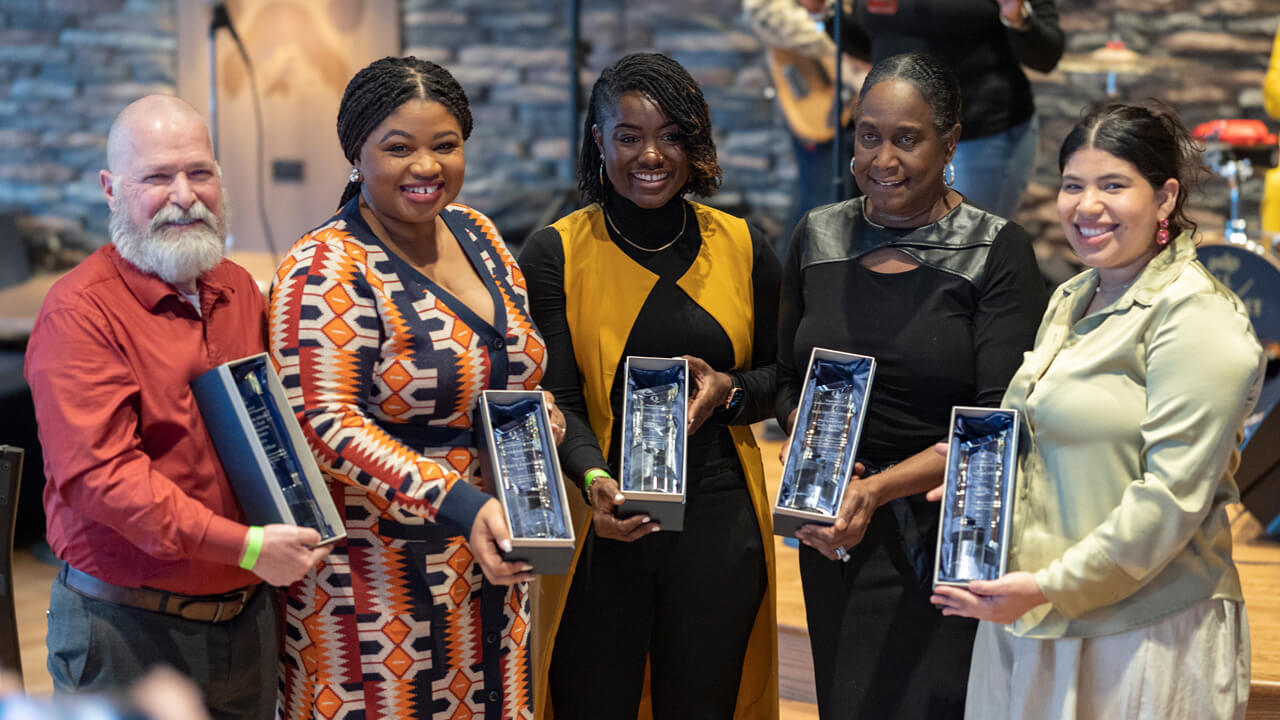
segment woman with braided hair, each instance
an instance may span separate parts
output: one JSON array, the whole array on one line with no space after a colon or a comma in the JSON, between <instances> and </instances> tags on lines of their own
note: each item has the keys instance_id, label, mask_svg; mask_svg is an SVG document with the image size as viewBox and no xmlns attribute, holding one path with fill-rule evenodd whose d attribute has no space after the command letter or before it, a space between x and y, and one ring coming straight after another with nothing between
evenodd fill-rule
<instances>
[{"instance_id":1,"label":"woman with braided hair","mask_svg":"<svg viewBox=\"0 0 1280 720\"><path fill-rule=\"evenodd\" d=\"M464 145L473 125L466 94L446 69L429 62L408 57L380 59L357 73L346 89L337 118L338 139L353 168L336 215L297 241L277 271L270 307L271 350L289 398L344 517L347 536L318 570L288 589L281 706L287 718L532 718L528 645L530 566L502 560L499 549L511 549L499 503L480 489L471 414L483 389L536 389L543 374L545 347L530 321L520 272L490 220L455 202L465 174ZM553 409L553 430L562 438L564 419Z\"/></svg>"},{"instance_id":2,"label":"woman with braided hair","mask_svg":"<svg viewBox=\"0 0 1280 720\"><path fill-rule=\"evenodd\" d=\"M550 651L549 688L555 718L602 720L649 716L643 688L647 661L652 713L655 718L773 718L777 716L776 635L771 575L772 543L760 455L748 425L771 414L779 265L768 244L741 219L684 199L685 193L712 196L720 179L708 108L697 83L679 63L659 54L632 54L604 70L592 89L578 165L578 182L586 207L533 234L521 253L534 317L549 345L546 384L564 406L569 428L559 451L565 474L582 488L593 511ZM691 373L684 528L668 533L643 514L626 513L626 499L612 473L618 466L624 362L630 356L688 357Z\"/></svg>"},{"instance_id":3,"label":"woman with braided hair","mask_svg":"<svg viewBox=\"0 0 1280 720\"><path fill-rule=\"evenodd\" d=\"M950 186L949 164L961 133L961 97L957 78L930 55L912 52L877 61L862 85L854 118L855 141L851 170L866 196L813 209L799 222L784 265L779 325L778 420L792 431L812 348L820 347L874 356L877 364L858 448L861 473L848 484L834 525L804 525L796 534L820 717L841 719L956 720L963 718L966 680L976 622L943 616L930 603L930 584L938 527L939 507L923 494L942 480L944 460L932 447L946 437L953 405L997 406L1022 355L1031 345L1047 296L1026 229L974 206Z\"/></svg>"}]
</instances>

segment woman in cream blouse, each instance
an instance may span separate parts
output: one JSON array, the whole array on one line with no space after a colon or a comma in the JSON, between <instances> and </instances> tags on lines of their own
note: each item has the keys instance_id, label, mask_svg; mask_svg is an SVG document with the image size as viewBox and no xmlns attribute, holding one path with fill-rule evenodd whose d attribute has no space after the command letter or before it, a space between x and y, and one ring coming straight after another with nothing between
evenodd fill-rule
<instances>
[{"instance_id":1,"label":"woman in cream blouse","mask_svg":"<svg viewBox=\"0 0 1280 720\"><path fill-rule=\"evenodd\" d=\"M1243 304L1195 259L1194 226L1183 213L1188 175L1197 165L1193 143L1171 109L1163 105L1139 106L1113 104L1093 109L1069 134L1060 153L1059 216L1073 249L1090 269L1058 287L1041 324L1035 345L1010 383L1003 406L1022 411L1024 452L1020 461L1008 575L964 589L939 587L933 599L947 614L980 618L968 690L967 718L1242 718L1249 691L1248 630L1225 505L1239 500L1233 477L1244 419L1256 400L1263 373L1262 355Z\"/></svg>"}]
</instances>

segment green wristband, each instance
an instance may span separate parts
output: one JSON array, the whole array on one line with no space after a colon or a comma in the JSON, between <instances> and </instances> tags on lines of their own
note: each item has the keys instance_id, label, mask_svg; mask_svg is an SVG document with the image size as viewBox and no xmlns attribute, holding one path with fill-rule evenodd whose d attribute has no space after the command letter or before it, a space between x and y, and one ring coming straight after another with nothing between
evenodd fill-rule
<instances>
[{"instance_id":1,"label":"green wristband","mask_svg":"<svg viewBox=\"0 0 1280 720\"><path fill-rule=\"evenodd\" d=\"M589 505L591 501L590 489L593 482L602 477L607 478L611 478L610 473L606 470L598 468L594 468L586 472L584 478L583 491L587 498Z\"/></svg>"},{"instance_id":2,"label":"green wristband","mask_svg":"<svg viewBox=\"0 0 1280 720\"><path fill-rule=\"evenodd\" d=\"M251 572L255 566L260 554L262 548L264 536L264 528L260 526L249 526L247 534L247 544L244 554L239 563L240 567Z\"/></svg>"}]
</instances>

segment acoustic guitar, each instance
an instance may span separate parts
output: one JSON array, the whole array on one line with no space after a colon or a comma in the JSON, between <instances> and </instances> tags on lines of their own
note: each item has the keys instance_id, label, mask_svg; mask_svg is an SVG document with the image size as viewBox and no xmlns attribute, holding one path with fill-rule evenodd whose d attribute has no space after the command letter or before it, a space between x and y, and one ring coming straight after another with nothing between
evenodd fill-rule
<instances>
[{"instance_id":1,"label":"acoustic guitar","mask_svg":"<svg viewBox=\"0 0 1280 720\"><path fill-rule=\"evenodd\" d=\"M830 56L819 61L790 49L775 47L768 52L768 63L778 100L789 127L794 135L804 142L814 144L826 143L834 138L836 125L833 121L835 58ZM850 120L853 108L853 97L851 92L850 97L843 105L840 124L845 126ZM854 78L842 77L842 81L847 85Z\"/></svg>"}]
</instances>

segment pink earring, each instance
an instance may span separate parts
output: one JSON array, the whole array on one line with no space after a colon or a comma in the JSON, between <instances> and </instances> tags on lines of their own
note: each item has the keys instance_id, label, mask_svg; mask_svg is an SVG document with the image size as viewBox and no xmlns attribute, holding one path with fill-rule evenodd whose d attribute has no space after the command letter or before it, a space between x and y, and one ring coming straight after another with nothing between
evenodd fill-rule
<instances>
[{"instance_id":1,"label":"pink earring","mask_svg":"<svg viewBox=\"0 0 1280 720\"><path fill-rule=\"evenodd\" d=\"M1158 244L1162 246L1167 244L1170 239L1168 228L1169 224L1168 218L1164 218L1160 220L1159 225L1160 229L1156 232L1156 240Z\"/></svg>"}]
</instances>

